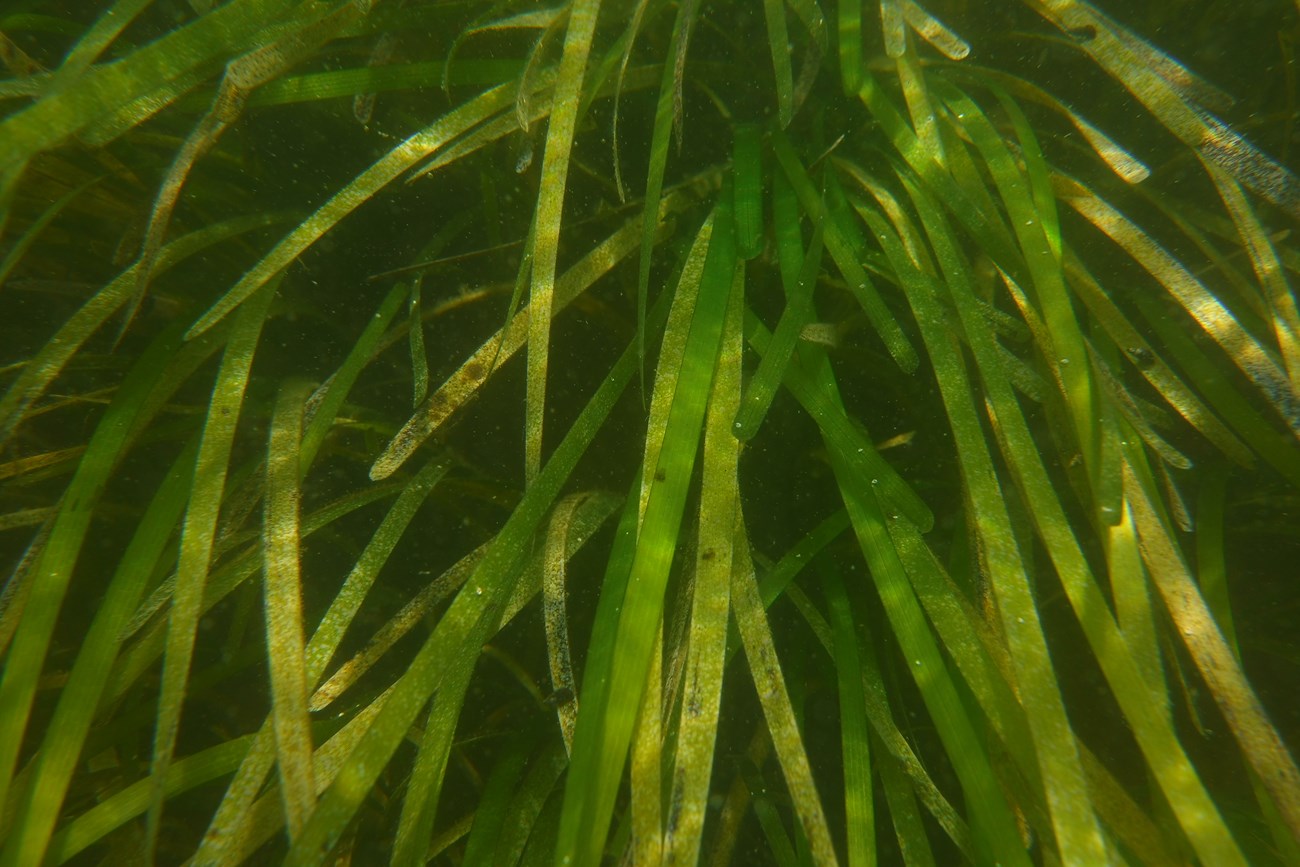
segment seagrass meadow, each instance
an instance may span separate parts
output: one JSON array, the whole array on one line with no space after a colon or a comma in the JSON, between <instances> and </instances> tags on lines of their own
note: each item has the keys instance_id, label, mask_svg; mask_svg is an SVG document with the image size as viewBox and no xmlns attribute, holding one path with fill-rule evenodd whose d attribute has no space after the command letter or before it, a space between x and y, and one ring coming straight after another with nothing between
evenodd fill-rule
<instances>
[{"instance_id":1,"label":"seagrass meadow","mask_svg":"<svg viewBox=\"0 0 1300 867\"><path fill-rule=\"evenodd\" d=\"M552 0L2 0L0 36L0 864L871 865L1300 865L1300 320L1294 287L1300 276L1300 3L1292 0Z\"/></svg>"}]
</instances>

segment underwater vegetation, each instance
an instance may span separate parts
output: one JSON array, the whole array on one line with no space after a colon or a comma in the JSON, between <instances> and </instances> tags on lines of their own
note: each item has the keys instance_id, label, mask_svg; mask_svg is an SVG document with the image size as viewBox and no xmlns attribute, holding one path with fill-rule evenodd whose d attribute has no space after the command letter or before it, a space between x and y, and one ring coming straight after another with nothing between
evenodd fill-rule
<instances>
[{"instance_id":1,"label":"underwater vegetation","mask_svg":"<svg viewBox=\"0 0 1300 867\"><path fill-rule=\"evenodd\" d=\"M1300 640L1300 347L1297 144L1300 5L1280 0L1131 4L1054 0L225 0L9 1L0 11L0 618L0 867L52 864L1071 865L1300 864Z\"/></svg>"}]
</instances>

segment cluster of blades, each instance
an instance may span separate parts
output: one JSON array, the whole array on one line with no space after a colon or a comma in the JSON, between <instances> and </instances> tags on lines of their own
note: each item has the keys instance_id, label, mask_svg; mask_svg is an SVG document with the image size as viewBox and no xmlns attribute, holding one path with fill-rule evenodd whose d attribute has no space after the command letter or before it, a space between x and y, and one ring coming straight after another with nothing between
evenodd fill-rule
<instances>
[{"instance_id":1,"label":"cluster of blades","mask_svg":"<svg viewBox=\"0 0 1300 867\"><path fill-rule=\"evenodd\" d=\"M118 863L674 864L1300 864L1300 771L1245 673L1230 596L1230 484L1243 478L1300 507L1300 315L1290 283L1299 272L1300 179L1230 124L1231 97L1086 0L995 0L927 6L911 0L620 0L514 3L353 0L114 0L79 24L44 7L0 18L0 305L6 310L0 405L0 536L11 568L0 604L0 867L63 862L89 850ZM940 12L1007 23L998 39L1059 59L1140 120L1107 134L1031 65L990 61ZM337 136L341 162L285 184L300 161L255 150L286 139L325 155ZM403 260L369 268L359 238ZM1273 11L1300 35L1300 8Z\"/></svg>"}]
</instances>

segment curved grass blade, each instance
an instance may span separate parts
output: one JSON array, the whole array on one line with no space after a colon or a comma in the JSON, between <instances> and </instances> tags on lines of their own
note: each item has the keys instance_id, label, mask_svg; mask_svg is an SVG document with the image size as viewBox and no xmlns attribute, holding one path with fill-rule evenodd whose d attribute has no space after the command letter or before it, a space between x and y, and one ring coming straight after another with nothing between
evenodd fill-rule
<instances>
[{"instance_id":1,"label":"curved grass blade","mask_svg":"<svg viewBox=\"0 0 1300 867\"><path fill-rule=\"evenodd\" d=\"M732 543L739 529L738 474L740 444L731 431L740 397L741 366L743 351L743 286L738 282L732 289L721 338L704 430L698 540L681 716L677 731L677 748L663 860L670 865L693 865L698 863L710 790L721 701L729 609L729 585L733 566Z\"/></svg>"},{"instance_id":2,"label":"curved grass blade","mask_svg":"<svg viewBox=\"0 0 1300 867\"><path fill-rule=\"evenodd\" d=\"M544 626L546 635L552 694L563 696L566 691L570 699L557 702L556 710L559 720L566 757L571 753L573 735L578 709L576 688L570 655L565 583L568 534L576 511L582 504L585 494L565 498L557 505L552 517L546 540L542 581Z\"/></svg>"},{"instance_id":3,"label":"curved grass blade","mask_svg":"<svg viewBox=\"0 0 1300 867\"><path fill-rule=\"evenodd\" d=\"M618 133L621 97L628 64L650 0L638 0L630 19L624 39L624 44L613 94L614 103L611 124L611 144L615 182L620 201L626 201L626 194L622 176L621 161Z\"/></svg>"},{"instance_id":4,"label":"curved grass blade","mask_svg":"<svg viewBox=\"0 0 1300 867\"><path fill-rule=\"evenodd\" d=\"M209 110L198 122L178 150L162 182L146 227L139 257L134 267L136 285L124 315L121 334L128 329L151 281L153 269L184 185L195 164L216 145L226 130L242 115L250 93L259 86L277 77L330 41L340 29L368 11L370 0L354 0L323 13L313 9L294 22L283 34L228 63Z\"/></svg>"},{"instance_id":5,"label":"curved grass blade","mask_svg":"<svg viewBox=\"0 0 1300 867\"><path fill-rule=\"evenodd\" d=\"M834 640L834 660L840 709L841 745L844 769L845 825L847 832L847 862L850 867L864 867L875 863L876 855L875 840L876 832L873 808L873 789L865 698L859 653L858 620L854 614L841 577L832 566L823 571L823 580L830 611Z\"/></svg>"},{"instance_id":6,"label":"curved grass blade","mask_svg":"<svg viewBox=\"0 0 1300 867\"><path fill-rule=\"evenodd\" d=\"M793 117L794 107L794 94L793 71L790 57L789 40L784 0L763 0L769 47L774 71L779 123L782 129L788 127Z\"/></svg>"},{"instance_id":7,"label":"curved grass blade","mask_svg":"<svg viewBox=\"0 0 1300 867\"><path fill-rule=\"evenodd\" d=\"M1166 523L1160 519L1152 491L1141 479L1130 462L1125 462L1125 483L1147 567L1180 636L1219 705L1249 765L1254 770L1293 837L1300 838L1300 773L1287 747L1265 713L1195 585Z\"/></svg>"},{"instance_id":8,"label":"curved grass blade","mask_svg":"<svg viewBox=\"0 0 1300 867\"><path fill-rule=\"evenodd\" d=\"M741 525L733 544L736 553L731 572L731 601L749 668L794 807L811 852L812 861L819 865L837 865L838 861L786 685L748 552L748 540Z\"/></svg>"},{"instance_id":9,"label":"curved grass blade","mask_svg":"<svg viewBox=\"0 0 1300 867\"><path fill-rule=\"evenodd\" d=\"M808 40L805 44L805 52L798 79L795 83L792 98L792 111L797 112L810 93L820 67L820 62L826 51L827 42L826 23L819 5L815 0L786 0L808 33Z\"/></svg>"},{"instance_id":10,"label":"curved grass blade","mask_svg":"<svg viewBox=\"0 0 1300 867\"><path fill-rule=\"evenodd\" d=\"M961 61L969 55L970 47L967 42L913 0L900 0L904 19L914 31L950 60Z\"/></svg>"},{"instance_id":11,"label":"curved grass blade","mask_svg":"<svg viewBox=\"0 0 1300 867\"><path fill-rule=\"evenodd\" d=\"M269 26L295 5L294 0L235 0L127 56L120 62L96 66L67 87L0 121L0 179L0 202L7 202L14 182L32 158L62 142L98 118L192 70L228 54L248 50Z\"/></svg>"},{"instance_id":12,"label":"curved grass blade","mask_svg":"<svg viewBox=\"0 0 1300 867\"><path fill-rule=\"evenodd\" d=\"M1086 268L1070 247L1065 249L1065 266L1072 293L1083 301L1091 315L1099 321L1116 346L1122 347L1140 373L1170 406L1174 408L1187 422L1235 462L1250 467L1255 459L1250 450L1197 396L1144 337Z\"/></svg>"},{"instance_id":13,"label":"curved grass blade","mask_svg":"<svg viewBox=\"0 0 1300 867\"><path fill-rule=\"evenodd\" d=\"M267 463L264 531L264 593L267 643L272 697L272 709L280 783L291 841L297 837L315 805L315 788L312 777L313 746L307 700L309 687L305 651L300 564L300 452L303 409L311 387L303 383L290 381L281 386L271 423Z\"/></svg>"},{"instance_id":14,"label":"curved grass blade","mask_svg":"<svg viewBox=\"0 0 1300 867\"><path fill-rule=\"evenodd\" d=\"M525 478L530 484L540 471L550 333L559 241L568 171L584 77L601 0L575 0L569 7L564 47L556 80L543 160L534 226L534 239L528 317L527 386L525 417Z\"/></svg>"},{"instance_id":15,"label":"curved grass blade","mask_svg":"<svg viewBox=\"0 0 1300 867\"><path fill-rule=\"evenodd\" d=\"M1108 608L1078 546L1017 405L995 357L983 317L969 293L969 283L949 236L935 230L943 224L932 225L930 239L951 270L949 284L961 314L967 339L977 359L988 396L986 405L1003 453L1013 470L1041 539L1046 546L1090 644L1152 770L1190 841L1208 862L1241 864L1241 855L1178 742L1169 719L1151 713L1151 686L1142 676L1108 612ZM910 183L907 191L925 219L939 220L936 207ZM1050 778L1044 775L1044 784L1051 786Z\"/></svg>"},{"instance_id":16,"label":"curved grass blade","mask_svg":"<svg viewBox=\"0 0 1300 867\"><path fill-rule=\"evenodd\" d=\"M1077 0L1026 0L1027 4L1067 33L1087 33L1089 38L1078 44L1094 61L1119 82L1171 132L1188 146L1294 217L1300 216L1300 180L1284 166L1268 157L1196 102L1207 97L1204 89L1189 85L1181 66L1122 29L1088 3ZM1216 95L1209 95L1210 102L1218 102Z\"/></svg>"},{"instance_id":17,"label":"curved grass blade","mask_svg":"<svg viewBox=\"0 0 1300 867\"><path fill-rule=\"evenodd\" d=\"M151 765L155 787L146 830L145 861L152 864L160 823L165 792L163 785L174 753L205 588L207 584L219 510L224 497L226 477L236 429L254 355L275 288L273 283L247 307L233 328L214 387L196 461L194 479L182 529L176 588L167 624L167 637Z\"/></svg>"},{"instance_id":18,"label":"curved grass blade","mask_svg":"<svg viewBox=\"0 0 1300 867\"><path fill-rule=\"evenodd\" d=\"M744 123L733 127L733 160L736 228L738 253L742 259L752 259L762 251L763 237L762 181L763 177L760 131L756 124Z\"/></svg>"}]
</instances>

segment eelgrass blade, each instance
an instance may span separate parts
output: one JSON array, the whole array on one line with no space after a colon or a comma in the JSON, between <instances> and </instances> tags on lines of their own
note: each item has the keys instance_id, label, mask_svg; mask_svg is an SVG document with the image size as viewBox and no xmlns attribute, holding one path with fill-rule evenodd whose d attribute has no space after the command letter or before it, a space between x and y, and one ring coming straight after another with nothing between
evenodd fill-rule
<instances>
[{"instance_id":1,"label":"eelgrass blade","mask_svg":"<svg viewBox=\"0 0 1300 867\"><path fill-rule=\"evenodd\" d=\"M590 654L583 682L583 706L576 730L570 779L579 781L567 787L556 856L583 863L598 860L606 834L617 784L622 774L629 742L663 608L663 592L675 551L698 444L736 263L729 183L725 184L714 213L707 257L699 281L699 291L675 384L666 387L673 396L656 465L644 469L653 475L621 606L607 606L602 598L593 646L603 630L614 649ZM602 627L601 614L613 620Z\"/></svg>"},{"instance_id":2,"label":"eelgrass blade","mask_svg":"<svg viewBox=\"0 0 1300 867\"><path fill-rule=\"evenodd\" d=\"M439 689L435 695L418 743L418 749L406 787L393 844L392 864L398 867L416 867L423 864L432 839L438 804L443 791L443 779L462 703L477 661L474 653L459 653L444 662Z\"/></svg>"},{"instance_id":3,"label":"eelgrass blade","mask_svg":"<svg viewBox=\"0 0 1300 867\"><path fill-rule=\"evenodd\" d=\"M558 252L567 178L584 77L601 0L575 0L569 6L564 48L556 80L543 160L533 231L535 235L528 312L528 339L525 423L525 477L530 484L540 470L550 334Z\"/></svg>"},{"instance_id":4,"label":"eelgrass blade","mask_svg":"<svg viewBox=\"0 0 1300 867\"><path fill-rule=\"evenodd\" d=\"M68 191L46 207L26 229L21 237L12 244L0 262L0 288L4 287L10 275L19 264L27 252L39 238L46 227L73 201L84 191L99 182L100 178L93 178Z\"/></svg>"},{"instance_id":5,"label":"eelgrass blade","mask_svg":"<svg viewBox=\"0 0 1300 867\"><path fill-rule=\"evenodd\" d=\"M909 26L919 35L950 60L957 61L965 59L970 53L970 45L957 34L913 0L900 0L904 18Z\"/></svg>"},{"instance_id":6,"label":"eelgrass blade","mask_svg":"<svg viewBox=\"0 0 1300 867\"><path fill-rule=\"evenodd\" d=\"M870 642L864 641L859 644L862 688L867 717L874 731L902 773L904 785L921 800L934 819L968 861L975 861L970 828L940 790L894 721L890 709L889 694ZM830 625L821 620L819 612L796 587L790 587L787 596L803 615L828 654L834 655L834 639ZM912 569L909 564L908 573L924 599L926 594L914 577L919 573L924 578L925 571ZM883 766L892 759L882 759L875 764L882 776L882 784L890 786ZM952 588L944 588L946 604L961 597ZM847 511L837 513L836 525L850 521ZM912 524L899 522L892 529L907 527L915 534ZM789 554L804 560L797 545ZM895 545L901 553L906 549L895 535ZM978 690L979 685L964 671L971 686ZM929 611L933 617L937 607L930 606ZM973 618L969 621L977 624L983 621Z\"/></svg>"},{"instance_id":7,"label":"eelgrass blade","mask_svg":"<svg viewBox=\"0 0 1300 867\"><path fill-rule=\"evenodd\" d=\"M366 674L403 638L409 634L444 601L461 587L477 567L486 551L486 546L480 546L464 556L413 597L379 629L370 637L365 646L336 668L333 673L318 686L311 699L311 709L316 712L327 708Z\"/></svg>"},{"instance_id":8,"label":"eelgrass blade","mask_svg":"<svg viewBox=\"0 0 1300 867\"><path fill-rule=\"evenodd\" d=\"M336 421L338 414L356 381L367 365L372 362L374 353L390 323L396 315L406 294L402 285L398 284L391 289L367 321L364 329L353 344L343 362L312 397L312 408L305 421L301 445L301 472L305 476L311 467L326 437Z\"/></svg>"},{"instance_id":9,"label":"eelgrass blade","mask_svg":"<svg viewBox=\"0 0 1300 867\"><path fill-rule=\"evenodd\" d=\"M979 737L958 693L888 536L884 517L870 490L863 491L846 475L840 485L861 548L895 635L953 765L965 793L976 860L1022 865L1028 864L1009 805L997 785L987 752L981 747ZM838 472L843 462L833 457Z\"/></svg>"},{"instance_id":10,"label":"eelgrass blade","mask_svg":"<svg viewBox=\"0 0 1300 867\"><path fill-rule=\"evenodd\" d=\"M1071 248L1065 248L1066 272L1072 294L1081 300L1117 346L1123 347L1139 372L1170 406L1174 408L1186 421L1236 463L1248 467L1253 464L1254 457L1250 449L1204 403L1192 389L1164 359L1164 354L1149 342L1087 269Z\"/></svg>"},{"instance_id":11,"label":"eelgrass blade","mask_svg":"<svg viewBox=\"0 0 1300 867\"><path fill-rule=\"evenodd\" d=\"M1089 471L1096 476L1097 438L1093 410L1094 386L1082 333L1065 282L1060 254L1059 223L1053 193L1047 183L1046 170L1036 143L1025 124L1017 126L1027 137L1020 140L1029 176L1022 174L1006 144L976 103L955 88L942 88L942 94L950 109L973 140L991 174L1031 278L1025 289L1031 293L1051 344L1042 348L1045 357L1056 360L1053 374L1060 384L1073 425L1075 441Z\"/></svg>"},{"instance_id":12,"label":"eelgrass blade","mask_svg":"<svg viewBox=\"0 0 1300 867\"><path fill-rule=\"evenodd\" d=\"M935 861L915 798L908 781L892 758L883 758L876 762L903 864L907 867L934 867Z\"/></svg>"},{"instance_id":13,"label":"eelgrass blade","mask_svg":"<svg viewBox=\"0 0 1300 867\"><path fill-rule=\"evenodd\" d=\"M583 494L562 500L556 507L547 536L543 566L543 613L548 652L548 660L553 694L562 695L566 689L571 696L576 696L576 687L570 658L566 584L567 540L574 514L582 502ZM571 752L573 734L578 708L576 697L557 704L556 711L559 719L566 756Z\"/></svg>"},{"instance_id":14,"label":"eelgrass blade","mask_svg":"<svg viewBox=\"0 0 1300 867\"><path fill-rule=\"evenodd\" d=\"M694 575L682 710L677 732L677 750L665 839L665 863L687 867L698 863L712 779L723 681L731 573L733 566L733 540L737 534L740 444L731 430L740 397L741 364L743 353L743 284L738 280L732 288L704 428L698 547Z\"/></svg>"},{"instance_id":15,"label":"eelgrass blade","mask_svg":"<svg viewBox=\"0 0 1300 867\"><path fill-rule=\"evenodd\" d=\"M773 67L777 99L778 119L781 128L788 127L793 117L794 105L794 97L793 70L790 58L789 41L784 0L763 0L768 40Z\"/></svg>"},{"instance_id":16,"label":"eelgrass blade","mask_svg":"<svg viewBox=\"0 0 1300 867\"><path fill-rule=\"evenodd\" d=\"M652 128L647 168L644 201L648 204L659 201L662 194L670 143L674 121L673 106L674 91L671 65L665 62L662 69ZM646 318L648 309L654 232L658 221L648 219L642 224L637 287L637 348L640 366L640 385L643 395L645 390L646 341ZM675 47L684 37L686 10L679 7L671 35L671 44Z\"/></svg>"},{"instance_id":17,"label":"eelgrass blade","mask_svg":"<svg viewBox=\"0 0 1300 867\"><path fill-rule=\"evenodd\" d=\"M56 620L90 528L90 521L108 479L135 438L202 361L220 344L216 339L200 343L191 351L179 352L179 326L163 332L140 357L118 389L115 398L99 424L59 504L57 514L32 569L32 588L8 652L0 685L0 801L7 801L19 752L29 720L39 675L43 671Z\"/></svg>"},{"instance_id":18,"label":"eelgrass blade","mask_svg":"<svg viewBox=\"0 0 1300 867\"><path fill-rule=\"evenodd\" d=\"M732 607L742 640L749 669L796 814L810 849L813 862L818 865L837 865L838 861L781 667L748 552L748 538L741 526L735 534L735 554L730 577Z\"/></svg>"},{"instance_id":19,"label":"eelgrass blade","mask_svg":"<svg viewBox=\"0 0 1300 867\"><path fill-rule=\"evenodd\" d=\"M271 32L269 40L228 62L208 112L200 118L178 150L161 183L145 230L139 256L134 267L136 285L125 310L120 334L128 329L152 279L152 272L183 188L196 163L215 146L228 128L238 120L253 90L280 75L330 41L340 30L368 11L368 3L352 2L326 10L310 8L283 33Z\"/></svg>"},{"instance_id":20,"label":"eelgrass blade","mask_svg":"<svg viewBox=\"0 0 1300 867\"><path fill-rule=\"evenodd\" d=\"M625 188L622 176L620 147L618 134L621 97L628 64L650 0L638 0L627 27L624 48L619 65L613 96L614 101L611 124L611 145L615 183L621 202L626 200Z\"/></svg>"},{"instance_id":21,"label":"eelgrass blade","mask_svg":"<svg viewBox=\"0 0 1300 867\"><path fill-rule=\"evenodd\" d=\"M1090 4L1079 0L1026 0L1027 4L1066 32L1087 33L1090 37L1079 46L1151 112L1172 134L1255 192L1295 217L1300 215L1300 179L1281 164L1267 156L1213 115L1197 101L1206 97L1204 90L1189 84L1176 63L1119 27ZM1212 95L1209 102L1219 101Z\"/></svg>"},{"instance_id":22,"label":"eelgrass blade","mask_svg":"<svg viewBox=\"0 0 1300 867\"><path fill-rule=\"evenodd\" d=\"M822 59L826 52L827 38L825 18L816 0L787 0L788 4L807 32L808 38L804 45L804 56L792 96L792 110L797 111L807 98L817 77Z\"/></svg>"},{"instance_id":23,"label":"eelgrass blade","mask_svg":"<svg viewBox=\"0 0 1300 867\"><path fill-rule=\"evenodd\" d=\"M873 786L865 700L859 653L859 627L841 577L833 567L827 567L823 573L834 638L834 661L840 710L841 748L844 772L845 827L847 831L847 864L851 867L863 867L874 864L876 859L876 832L873 808Z\"/></svg>"},{"instance_id":24,"label":"eelgrass blade","mask_svg":"<svg viewBox=\"0 0 1300 867\"><path fill-rule=\"evenodd\" d=\"M303 410L311 387L295 380L282 384L272 418L268 447L264 527L264 599L267 643L272 699L272 717L277 746L277 763L290 841L297 837L315 805L315 790L311 769L313 746L307 702L309 685L305 655L300 556L300 452Z\"/></svg>"},{"instance_id":25,"label":"eelgrass blade","mask_svg":"<svg viewBox=\"0 0 1300 867\"><path fill-rule=\"evenodd\" d=\"M756 124L742 123L733 128L733 160L736 232L738 254L743 259L752 259L762 251L763 214L762 201L763 173L760 130Z\"/></svg>"},{"instance_id":26,"label":"eelgrass blade","mask_svg":"<svg viewBox=\"0 0 1300 867\"><path fill-rule=\"evenodd\" d=\"M183 522L176 588L167 622L167 636L151 765L155 787L146 829L145 860L151 864L160 828L167 769L173 758L205 588L208 578L214 539L237 424L243 404L252 362L274 291L274 283L253 299L234 325L214 387L196 461L190 499Z\"/></svg>"},{"instance_id":27,"label":"eelgrass blade","mask_svg":"<svg viewBox=\"0 0 1300 867\"><path fill-rule=\"evenodd\" d=\"M838 0L837 5L837 20L836 24L839 65L842 85L845 95L851 97L855 95L860 84L862 63L862 10L863 0Z\"/></svg>"},{"instance_id":28,"label":"eelgrass blade","mask_svg":"<svg viewBox=\"0 0 1300 867\"><path fill-rule=\"evenodd\" d=\"M634 725L629 760L629 783L631 788L628 824L630 828L629 850L635 864L662 865L668 843L663 820L664 696L663 644L664 627L661 619L656 631L640 705Z\"/></svg>"},{"instance_id":29,"label":"eelgrass blade","mask_svg":"<svg viewBox=\"0 0 1300 867\"><path fill-rule=\"evenodd\" d=\"M639 529L658 479L652 468L658 467L678 386L703 272L708 256L714 223L711 215L700 228L682 266L663 333L650 402L639 491L633 516ZM639 863L660 863L664 853L661 785L663 748L663 674L661 661L663 652L663 630L661 622L656 630L650 665L645 677L645 687L634 727L630 775L633 789L631 807L631 845L633 857ZM608 567L611 575L615 568L630 570L633 552L628 552L626 565L621 558L611 556ZM607 589L602 592L602 600L615 591Z\"/></svg>"},{"instance_id":30,"label":"eelgrass blade","mask_svg":"<svg viewBox=\"0 0 1300 867\"><path fill-rule=\"evenodd\" d=\"M47 92L56 92L64 89L77 80L131 23L151 4L154 0L116 0L94 23L68 52L49 80Z\"/></svg>"},{"instance_id":31,"label":"eelgrass blade","mask_svg":"<svg viewBox=\"0 0 1300 867\"><path fill-rule=\"evenodd\" d=\"M917 137L927 158L944 167L947 162L945 150L938 127L934 102L931 98L929 86L911 37L904 39L904 47L895 57L895 65L901 90Z\"/></svg>"},{"instance_id":32,"label":"eelgrass blade","mask_svg":"<svg viewBox=\"0 0 1300 867\"><path fill-rule=\"evenodd\" d=\"M1152 490L1141 480L1131 463L1125 462L1125 487L1134 514L1145 563L1183 642L1210 689L1251 768L1256 772L1293 837L1300 838L1300 771L1282 739L1266 715L1195 585L1167 523L1160 519Z\"/></svg>"},{"instance_id":33,"label":"eelgrass blade","mask_svg":"<svg viewBox=\"0 0 1300 867\"><path fill-rule=\"evenodd\" d=\"M39 560L49 535L53 520L57 515L57 507L43 509L39 529L35 532L20 558L10 572L4 587L0 592L0 659L7 656L11 642L20 622L32 589L35 573L32 568Z\"/></svg>"},{"instance_id":34,"label":"eelgrass blade","mask_svg":"<svg viewBox=\"0 0 1300 867\"><path fill-rule=\"evenodd\" d=\"M318 795L334 782L344 761L371 725L392 694L393 687L389 687L352 716L346 724L316 750L313 757L313 773ZM239 836L227 840L228 860L214 863L243 863L261 846L283 829L284 819L281 798L277 791L271 789L262 794L242 816L245 826Z\"/></svg>"},{"instance_id":35,"label":"eelgrass blade","mask_svg":"<svg viewBox=\"0 0 1300 867\"><path fill-rule=\"evenodd\" d=\"M1225 522L1227 491L1229 480L1228 468L1220 462L1202 468L1199 481L1196 513L1198 517L1195 551L1196 582L1216 624L1236 656L1240 657L1235 620L1232 609L1227 566Z\"/></svg>"},{"instance_id":36,"label":"eelgrass blade","mask_svg":"<svg viewBox=\"0 0 1300 867\"><path fill-rule=\"evenodd\" d=\"M558 8L524 14L529 22L527 26L540 28L540 32L537 36L521 71L516 95L515 112L519 128L523 133L528 133L532 118L531 101L533 88L542 68L548 45L559 29L567 20L567 16Z\"/></svg>"},{"instance_id":37,"label":"eelgrass blade","mask_svg":"<svg viewBox=\"0 0 1300 867\"><path fill-rule=\"evenodd\" d=\"M418 278L412 282L408 312L408 339L412 370L413 407L418 407L427 397L429 382L428 358L424 338L424 328L421 297L421 282Z\"/></svg>"}]
</instances>

